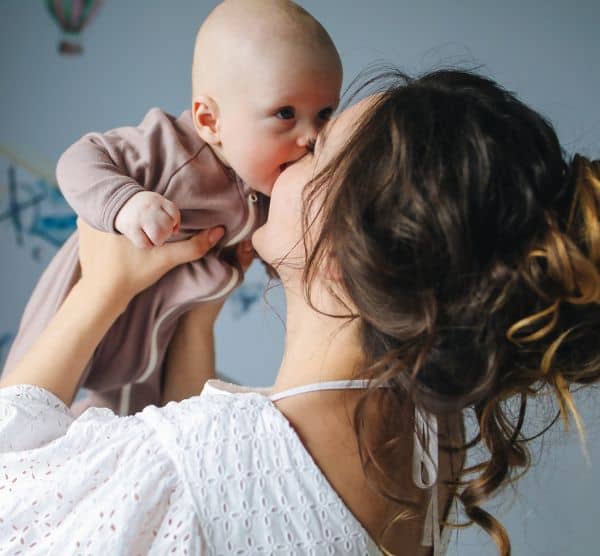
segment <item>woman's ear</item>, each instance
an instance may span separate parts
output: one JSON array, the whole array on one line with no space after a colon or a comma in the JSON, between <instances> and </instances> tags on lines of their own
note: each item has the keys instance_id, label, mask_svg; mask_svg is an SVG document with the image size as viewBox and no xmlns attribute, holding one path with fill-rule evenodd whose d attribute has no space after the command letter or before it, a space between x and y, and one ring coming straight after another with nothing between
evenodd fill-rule
<instances>
[{"instance_id":1,"label":"woman's ear","mask_svg":"<svg viewBox=\"0 0 600 556\"><path fill-rule=\"evenodd\" d=\"M216 146L220 145L219 122L219 113L218 106L212 98L207 96L198 96L193 100L192 115L195 128L202 139L210 145Z\"/></svg>"}]
</instances>

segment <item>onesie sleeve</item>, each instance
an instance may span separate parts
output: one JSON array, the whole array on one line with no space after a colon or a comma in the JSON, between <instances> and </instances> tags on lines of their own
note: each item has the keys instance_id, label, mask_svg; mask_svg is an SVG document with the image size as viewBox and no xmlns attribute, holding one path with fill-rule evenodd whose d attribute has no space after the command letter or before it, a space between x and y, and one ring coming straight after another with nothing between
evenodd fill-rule
<instances>
[{"instance_id":1,"label":"onesie sleeve","mask_svg":"<svg viewBox=\"0 0 600 556\"><path fill-rule=\"evenodd\" d=\"M119 210L131 196L145 189L162 193L168 181L179 165L177 146L182 143L176 119L157 108L153 108L147 114L139 126L118 128L102 133L88 133L68 148L59 159L56 170L57 181L64 196L75 212L95 228L114 233L114 220Z\"/></svg>"},{"instance_id":2,"label":"onesie sleeve","mask_svg":"<svg viewBox=\"0 0 600 556\"><path fill-rule=\"evenodd\" d=\"M106 408L90 408L75 420L65 405L51 393L39 387L20 385L0 389L0 554L141 554L201 554L206 552L203 533L186 488L169 452L160 438L164 431L157 430L138 414L121 418Z\"/></svg>"}]
</instances>

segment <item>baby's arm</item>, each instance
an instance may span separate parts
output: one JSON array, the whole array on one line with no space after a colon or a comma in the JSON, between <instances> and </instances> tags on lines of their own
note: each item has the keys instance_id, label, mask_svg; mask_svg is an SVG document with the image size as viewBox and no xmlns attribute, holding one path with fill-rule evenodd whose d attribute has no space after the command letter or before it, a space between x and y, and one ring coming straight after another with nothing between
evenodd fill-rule
<instances>
[{"instance_id":1,"label":"baby's arm","mask_svg":"<svg viewBox=\"0 0 600 556\"><path fill-rule=\"evenodd\" d=\"M171 117L157 109L151 109L138 127L123 127L103 133L88 133L65 151L59 160L56 173L61 191L75 212L95 228L109 232L121 231L139 246L162 243L179 224L179 212L176 206L162 196L171 177L180 164L175 151L178 140L178 131ZM140 234L144 234L150 240L145 242Z\"/></svg>"}]
</instances>

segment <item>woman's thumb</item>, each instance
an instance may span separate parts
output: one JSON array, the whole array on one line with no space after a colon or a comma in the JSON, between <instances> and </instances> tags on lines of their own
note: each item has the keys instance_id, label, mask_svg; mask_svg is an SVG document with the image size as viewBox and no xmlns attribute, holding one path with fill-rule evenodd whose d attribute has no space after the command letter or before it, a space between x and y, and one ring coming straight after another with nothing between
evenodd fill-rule
<instances>
[{"instance_id":1,"label":"woman's thumb","mask_svg":"<svg viewBox=\"0 0 600 556\"><path fill-rule=\"evenodd\" d=\"M196 260L202 257L223 237L225 230L222 226L208 230L205 230L186 240L169 243L163 247L170 248L171 259L171 263L176 265Z\"/></svg>"},{"instance_id":2,"label":"woman's thumb","mask_svg":"<svg viewBox=\"0 0 600 556\"><path fill-rule=\"evenodd\" d=\"M255 252L251 240L246 240L239 243L237 250L237 255L238 261L245 272L249 267L255 256Z\"/></svg>"},{"instance_id":3,"label":"woman's thumb","mask_svg":"<svg viewBox=\"0 0 600 556\"><path fill-rule=\"evenodd\" d=\"M223 236L225 232L225 231L224 227L220 226L209 230L208 235L208 241L210 245L210 247L209 248L216 244Z\"/></svg>"}]
</instances>

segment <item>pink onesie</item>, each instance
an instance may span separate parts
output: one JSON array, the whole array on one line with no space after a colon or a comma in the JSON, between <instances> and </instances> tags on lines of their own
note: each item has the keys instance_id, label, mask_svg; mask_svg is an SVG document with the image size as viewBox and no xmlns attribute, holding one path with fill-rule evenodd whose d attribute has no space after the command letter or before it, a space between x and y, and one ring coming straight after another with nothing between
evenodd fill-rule
<instances>
[{"instance_id":1,"label":"pink onesie","mask_svg":"<svg viewBox=\"0 0 600 556\"><path fill-rule=\"evenodd\" d=\"M238 285L243 277L237 265L225 263L223 249L249 237L265 220L268 207L268 198L251 190L235 173L223 165L194 129L190 111L185 111L177 119L155 108L149 111L139 127L123 127L102 134L88 133L65 151L57 164L57 179L62 192L76 213L92 226L102 231L115 232L114 223L118 211L131 196L140 191L149 190L159 193L175 203L181 213L180 232L169 241L184 239L203 229L219 225L226 226L226 234L214 251L199 260L173 269L151 287L137 295L109 330L96 350L83 375L79 385L93 391L94 404L109 407L121 415L133 414L149 404L159 404L163 363L166 351L180 317L194 306L226 295ZM24 312L18 333L7 359L4 372L8 373L45 327L79 277L78 239L76 231L60 249L42 275Z\"/></svg>"}]
</instances>

